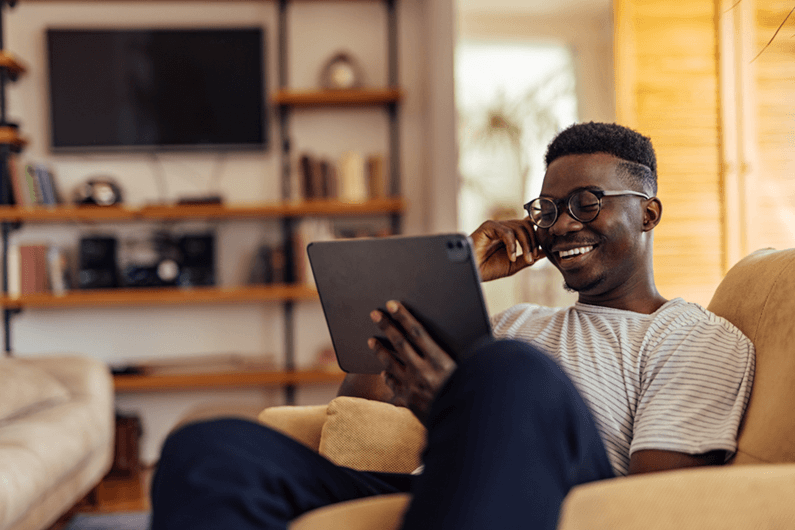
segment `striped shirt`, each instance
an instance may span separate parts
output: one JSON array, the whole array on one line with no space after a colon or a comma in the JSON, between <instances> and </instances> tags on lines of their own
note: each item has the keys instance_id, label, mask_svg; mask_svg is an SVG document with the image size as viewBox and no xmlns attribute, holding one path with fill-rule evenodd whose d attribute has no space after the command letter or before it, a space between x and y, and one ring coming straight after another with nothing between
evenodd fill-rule
<instances>
[{"instance_id":1,"label":"striped shirt","mask_svg":"<svg viewBox=\"0 0 795 530\"><path fill-rule=\"evenodd\" d=\"M494 336L528 342L550 355L571 379L591 411L615 473L620 476L628 473L630 455L638 450L653 449L698 454L713 450L725 450L728 457L735 452L738 427L750 394L754 370L754 348L749 339L730 323L698 305L677 298L666 303L651 315L578 303L566 309L555 309L522 303L492 317Z\"/></svg>"}]
</instances>

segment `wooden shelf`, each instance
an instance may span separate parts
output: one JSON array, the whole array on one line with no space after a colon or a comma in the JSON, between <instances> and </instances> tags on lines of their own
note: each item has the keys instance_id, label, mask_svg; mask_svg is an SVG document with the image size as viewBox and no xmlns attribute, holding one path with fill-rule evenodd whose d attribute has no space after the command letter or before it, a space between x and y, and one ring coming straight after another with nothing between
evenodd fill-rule
<instances>
[{"instance_id":1,"label":"wooden shelf","mask_svg":"<svg viewBox=\"0 0 795 530\"><path fill-rule=\"evenodd\" d=\"M0 68L5 68L11 80L16 80L17 77L26 71L25 67L19 62L9 53L3 50L0 50Z\"/></svg>"},{"instance_id":2,"label":"wooden shelf","mask_svg":"<svg viewBox=\"0 0 795 530\"><path fill-rule=\"evenodd\" d=\"M78 222L122 222L150 220L226 219L299 217L304 216L361 216L403 212L405 208L405 200L388 198L371 200L361 203L346 203L335 200L315 200L295 202L225 205L175 205L132 207L120 206L105 207L61 205L53 207L44 206L21 208L10 206L0 206L0 221L44 223L69 221Z\"/></svg>"},{"instance_id":3,"label":"wooden shelf","mask_svg":"<svg viewBox=\"0 0 795 530\"><path fill-rule=\"evenodd\" d=\"M4 126L0 128L0 144L10 144L14 148L18 150L23 148L27 144L27 140L24 139L18 135L17 131L14 127Z\"/></svg>"},{"instance_id":4,"label":"wooden shelf","mask_svg":"<svg viewBox=\"0 0 795 530\"><path fill-rule=\"evenodd\" d=\"M245 371L214 373L185 374L141 375L114 375L114 384L116 392L151 392L193 389L275 386L338 383L343 380L345 373L341 371L306 370L304 371Z\"/></svg>"},{"instance_id":5,"label":"wooden shelf","mask_svg":"<svg viewBox=\"0 0 795 530\"><path fill-rule=\"evenodd\" d=\"M315 289L301 285L266 285L264 286L165 288L127 288L84 290L72 290L61 296L45 293L28 294L17 297L4 296L0 298L0 306L7 308L58 308L84 306L92 307L113 306L141 306L186 304L190 305L251 302L316 300L318 296Z\"/></svg>"},{"instance_id":6,"label":"wooden shelf","mask_svg":"<svg viewBox=\"0 0 795 530\"><path fill-rule=\"evenodd\" d=\"M400 102L403 96L402 91L396 88L384 88L379 89L331 90L308 90L304 91L290 90L279 90L273 95L272 100L274 104L295 107L328 107L351 106L374 106Z\"/></svg>"}]
</instances>

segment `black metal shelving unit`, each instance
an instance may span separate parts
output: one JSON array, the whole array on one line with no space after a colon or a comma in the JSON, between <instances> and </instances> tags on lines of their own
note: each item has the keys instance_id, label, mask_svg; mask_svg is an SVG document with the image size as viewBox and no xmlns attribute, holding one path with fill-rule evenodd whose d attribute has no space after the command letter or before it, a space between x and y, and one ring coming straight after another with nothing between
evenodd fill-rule
<instances>
[{"instance_id":1,"label":"black metal shelving unit","mask_svg":"<svg viewBox=\"0 0 795 530\"><path fill-rule=\"evenodd\" d=\"M396 198L401 196L400 175L400 127L399 104L397 98L387 99L384 103L376 103L385 106L389 125L388 156L390 167L389 195ZM281 169L281 184L282 198L288 201L292 195L291 182L292 169L290 127L290 120L294 104L289 102L277 102L280 133ZM386 23L388 79L389 88L396 90L399 85L398 58L398 20L396 0L383 0L387 11ZM278 32L277 36L278 50L278 87L280 92L289 90L288 39L288 13L291 0L277 0L278 16ZM294 301L284 301L285 332L284 340L285 348L285 368L291 370L295 368L295 342ZM292 243L299 218L285 217L282 224L282 236L285 243L285 253L288 271L294 271L293 265L296 258ZM402 216L400 212L389 213L391 233L398 234L402 229ZM293 404L295 397L295 386L287 386L286 391L286 401ZM310 105L314 107L330 107L332 103L325 104L321 102ZM354 96L351 104L356 105ZM295 277L287 280L294 281Z\"/></svg>"},{"instance_id":2,"label":"black metal shelving unit","mask_svg":"<svg viewBox=\"0 0 795 530\"><path fill-rule=\"evenodd\" d=\"M342 94L343 106L383 106L389 126L388 151L390 181L388 187L388 195L398 200L401 196L400 125L398 77L398 20L396 0L383 0L387 12L385 33L387 41L388 88L365 90L358 94ZM291 183L292 166L291 159L290 117L296 108L316 107L337 107L339 103L321 93L309 95L309 105L302 98L306 95L289 91L288 42L288 20L290 0L276 0L278 12L277 55L279 92L287 95L286 100L274 99L280 130L280 174L282 200L289 201L292 196ZM281 234L284 247L288 284L293 284L298 280L294 277L296 258L293 243L299 221L307 214L299 208L297 212L281 215ZM0 135L0 205L13 205L8 164L12 152L20 151L24 143L16 135L11 141ZM296 367L295 344L295 299L286 296L281 302L284 313L284 331L285 371L294 371ZM24 71L16 64L9 66L0 60L0 132L17 127L7 121L6 110L6 86ZM21 221L4 219L0 222L3 266L2 283L2 295L8 295L9 285L7 272L9 239L11 232L21 226ZM18 307L3 306L4 352L8 357L12 354L11 318L22 309ZM402 208L392 208L383 214L389 216L391 232L396 234L402 232ZM6 7L13 7L16 0L0 0L0 54L4 52L3 12ZM285 386L285 400L289 405L295 402L296 385L288 382Z\"/></svg>"},{"instance_id":3,"label":"black metal shelving unit","mask_svg":"<svg viewBox=\"0 0 795 530\"><path fill-rule=\"evenodd\" d=\"M16 134L17 124L11 123L7 118L6 88L8 83L14 81L25 71L20 65L15 65L13 59L5 50L5 43L3 12L7 5L12 8L15 4L15 0L0 0L0 51L3 55L3 61L0 65L0 132L4 133L0 142L0 205L10 205L14 203L11 190L10 171L9 166L12 153L21 151L24 143ZM19 225L4 220L0 226L2 242L2 293L7 295L9 286L8 279L8 255L9 237L12 230ZM18 309L4 308L3 313L4 345L4 355L11 356L11 319Z\"/></svg>"}]
</instances>

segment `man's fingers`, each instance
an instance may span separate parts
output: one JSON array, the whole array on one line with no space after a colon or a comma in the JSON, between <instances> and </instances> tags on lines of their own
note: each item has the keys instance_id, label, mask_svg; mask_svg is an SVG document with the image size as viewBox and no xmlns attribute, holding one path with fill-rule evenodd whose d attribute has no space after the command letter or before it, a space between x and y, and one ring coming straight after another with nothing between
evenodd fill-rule
<instances>
[{"instance_id":1,"label":"man's fingers","mask_svg":"<svg viewBox=\"0 0 795 530\"><path fill-rule=\"evenodd\" d=\"M402 363L416 365L420 361L420 357L414 349L412 345L391 320L391 315L387 316L377 309L371 312L371 318L379 327L386 334L387 338L391 343L394 350L390 352Z\"/></svg>"},{"instance_id":2,"label":"man's fingers","mask_svg":"<svg viewBox=\"0 0 795 530\"><path fill-rule=\"evenodd\" d=\"M533 228L528 222L520 222L516 228L514 233L517 240L517 247L521 249L521 253L517 253L522 256L526 264L531 265L536 261L537 255L535 251L538 249Z\"/></svg>"},{"instance_id":3,"label":"man's fingers","mask_svg":"<svg viewBox=\"0 0 795 530\"><path fill-rule=\"evenodd\" d=\"M449 355L430 337L425 329L403 305L396 301L392 300L387 302L386 307L389 312L391 317L402 326L412 344L416 345L419 354L438 366L447 366L453 362Z\"/></svg>"}]
</instances>

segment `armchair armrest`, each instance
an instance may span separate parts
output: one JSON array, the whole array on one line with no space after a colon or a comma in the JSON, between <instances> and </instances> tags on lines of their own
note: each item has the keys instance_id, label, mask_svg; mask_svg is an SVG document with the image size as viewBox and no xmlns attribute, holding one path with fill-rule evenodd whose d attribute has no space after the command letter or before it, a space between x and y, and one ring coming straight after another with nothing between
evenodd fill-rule
<instances>
[{"instance_id":1,"label":"armchair armrest","mask_svg":"<svg viewBox=\"0 0 795 530\"><path fill-rule=\"evenodd\" d=\"M313 450L317 452L319 448L322 430L327 418L327 405L317 405L315 406L282 406L270 407L262 411L258 417L260 422L293 438Z\"/></svg>"},{"instance_id":2,"label":"armchair armrest","mask_svg":"<svg viewBox=\"0 0 795 530\"><path fill-rule=\"evenodd\" d=\"M85 356L74 354L54 354L45 356L18 358L16 360L47 373L61 383L69 392L73 400L88 402L94 413L95 429L101 430L104 436L112 439L115 425L114 412L114 403L115 393L111 371L105 362Z\"/></svg>"},{"instance_id":3,"label":"armchair armrest","mask_svg":"<svg viewBox=\"0 0 795 530\"><path fill-rule=\"evenodd\" d=\"M411 498L410 494L398 493L365 498L339 503L314 510L293 521L289 526L289 530L397 530L402 522L403 515Z\"/></svg>"},{"instance_id":4,"label":"armchair armrest","mask_svg":"<svg viewBox=\"0 0 795 530\"><path fill-rule=\"evenodd\" d=\"M795 464L764 465L696 468L619 478L587 484L574 488L564 500L558 530L627 530L641 528L645 530L714 530L730 528L795 528L795 506L790 500L795 497Z\"/></svg>"}]
</instances>

